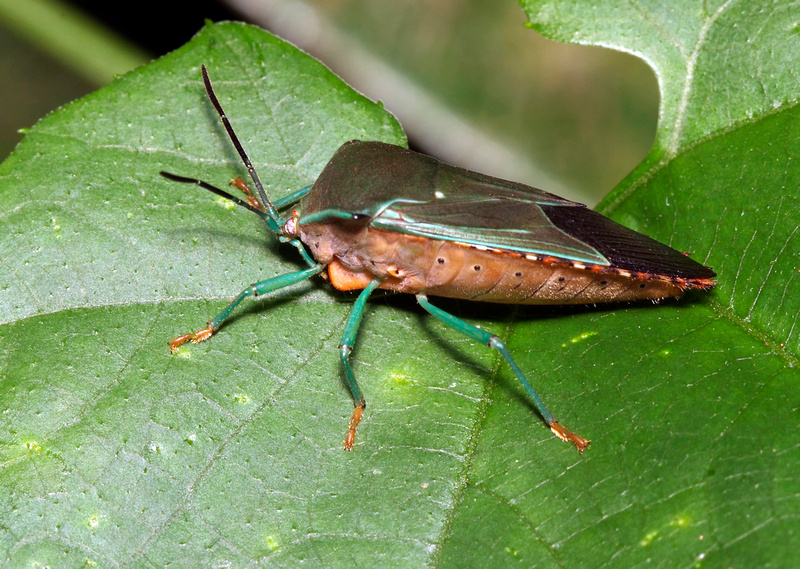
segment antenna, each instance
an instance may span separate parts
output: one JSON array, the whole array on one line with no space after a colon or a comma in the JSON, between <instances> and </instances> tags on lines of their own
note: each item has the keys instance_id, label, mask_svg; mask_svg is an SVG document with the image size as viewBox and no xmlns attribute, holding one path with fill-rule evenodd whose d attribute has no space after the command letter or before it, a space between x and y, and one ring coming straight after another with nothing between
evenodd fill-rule
<instances>
[{"instance_id":1,"label":"antenna","mask_svg":"<svg viewBox=\"0 0 800 569\"><path fill-rule=\"evenodd\" d=\"M270 219L267 213L255 207L249 203L236 197L225 191L204 181L199 179L181 176L164 171L160 171L160 175L172 181L195 184L217 195L227 199L255 213L264 219L269 222Z\"/></svg>"},{"instance_id":2,"label":"antenna","mask_svg":"<svg viewBox=\"0 0 800 569\"><path fill-rule=\"evenodd\" d=\"M267 213L276 226L279 227L279 215L266 193L252 163L247 155L221 105L214 91L205 65L201 66L206 93L220 118L232 142L248 171Z\"/></svg>"}]
</instances>

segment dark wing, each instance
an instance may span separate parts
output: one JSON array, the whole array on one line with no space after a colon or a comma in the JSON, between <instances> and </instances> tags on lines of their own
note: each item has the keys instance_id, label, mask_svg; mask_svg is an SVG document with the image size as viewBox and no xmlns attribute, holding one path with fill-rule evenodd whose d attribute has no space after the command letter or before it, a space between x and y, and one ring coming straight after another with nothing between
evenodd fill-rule
<instances>
[{"instance_id":1,"label":"dark wing","mask_svg":"<svg viewBox=\"0 0 800 569\"><path fill-rule=\"evenodd\" d=\"M555 206L542 206L543 211L555 226L584 243L594 248L607 259L611 266L633 272L647 273L685 279L712 279L717 275L714 271L669 246L619 224L601 214L587 208L578 209Z\"/></svg>"}]
</instances>

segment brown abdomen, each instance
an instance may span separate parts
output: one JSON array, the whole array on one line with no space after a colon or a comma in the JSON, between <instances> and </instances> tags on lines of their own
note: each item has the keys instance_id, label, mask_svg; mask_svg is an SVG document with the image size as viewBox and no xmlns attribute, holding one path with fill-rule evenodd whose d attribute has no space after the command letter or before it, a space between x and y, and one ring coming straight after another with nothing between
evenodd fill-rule
<instances>
[{"instance_id":1,"label":"brown abdomen","mask_svg":"<svg viewBox=\"0 0 800 569\"><path fill-rule=\"evenodd\" d=\"M685 288L708 288L714 284L708 279L677 279L655 274L636 273L611 267L583 264L557 258L523 254L496 249L486 249L468 245L364 227L349 230L332 224L303 227L303 240L312 250L319 261L329 265L330 282L339 290L361 289L375 277L386 278L380 288L402 292L490 302L529 304L576 304L663 298L681 295Z\"/></svg>"}]
</instances>

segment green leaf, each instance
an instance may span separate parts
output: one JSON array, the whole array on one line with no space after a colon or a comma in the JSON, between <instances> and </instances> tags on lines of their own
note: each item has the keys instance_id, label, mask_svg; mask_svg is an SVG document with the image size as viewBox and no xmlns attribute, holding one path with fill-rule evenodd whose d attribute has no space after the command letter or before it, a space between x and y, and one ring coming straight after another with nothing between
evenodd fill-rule
<instances>
[{"instance_id":1,"label":"green leaf","mask_svg":"<svg viewBox=\"0 0 800 569\"><path fill-rule=\"evenodd\" d=\"M364 320L352 362L368 404L353 453L340 449L352 408L336 351L353 296L333 293L321 280L295 287L243 308L209 341L169 354L167 340L200 327L248 283L300 268L292 247L278 246L257 218L200 190L161 179L158 170L199 177L221 186L244 171L203 92L198 65L207 63L219 97L272 196L279 197L310 183L342 142L355 137L405 143L397 123L308 57L264 32L234 24L206 27L190 44L44 119L0 168L0 211L4 221L0 291L0 544L9 565L240 566L622 566L787 566L793 559L791 536L798 531L798 338L798 194L796 88L782 78L783 98L765 97L763 106L742 103L736 94L759 71L797 68L797 38L788 13L753 22L732 1L710 14L688 7L659 14L626 2L590 10L575 3L526 7L534 22L540 9L549 35L639 51L689 93L679 113L662 109L659 142L650 159L604 203L607 213L710 264L720 275L716 291L661 305L541 310L440 303L502 336L549 406L564 424L594 441L583 455L551 436L498 356L442 327L401 296L376 298ZM666 53L674 43L706 64L681 75L682 58ZM744 39L753 47L744 57L731 58ZM758 52L778 57L759 67ZM634 24L648 21L662 36Z\"/></svg>"}]
</instances>

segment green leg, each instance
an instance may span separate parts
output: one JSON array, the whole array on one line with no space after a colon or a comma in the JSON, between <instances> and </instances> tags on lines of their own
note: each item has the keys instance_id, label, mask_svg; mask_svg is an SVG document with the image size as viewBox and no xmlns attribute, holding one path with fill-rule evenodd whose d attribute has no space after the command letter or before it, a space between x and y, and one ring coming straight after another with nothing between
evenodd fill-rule
<instances>
[{"instance_id":1,"label":"green leg","mask_svg":"<svg viewBox=\"0 0 800 569\"><path fill-rule=\"evenodd\" d=\"M312 186L310 185L300 190L296 191L289 195L283 198L278 199L273 201L273 206L278 210L282 209L287 206L293 204L297 202L311 190Z\"/></svg>"},{"instance_id":2,"label":"green leg","mask_svg":"<svg viewBox=\"0 0 800 569\"><path fill-rule=\"evenodd\" d=\"M357 384L349 359L362 318L369 295L381 284L382 280L375 279L361 292L351 310L347 320L344 333L339 347L340 355L350 390L354 400L355 408L351 420L344 446L346 450L352 450L356 429L363 413L366 403L360 389Z\"/></svg>"},{"instance_id":3,"label":"green leg","mask_svg":"<svg viewBox=\"0 0 800 569\"><path fill-rule=\"evenodd\" d=\"M468 337L484 344L498 351L511 367L518 379L526 390L543 419L553 432L557 436L563 440L574 443L581 452L588 446L589 441L566 429L558 423L531 385L522 371L516 363L505 345L499 337L474 326L431 304L425 295L420 294L416 297L420 305L427 311L442 322Z\"/></svg>"},{"instance_id":4,"label":"green leg","mask_svg":"<svg viewBox=\"0 0 800 569\"><path fill-rule=\"evenodd\" d=\"M302 242L298 239L293 239L288 242L296 247L306 263L311 267L313 267L317 265L316 261L310 256Z\"/></svg>"},{"instance_id":5,"label":"green leg","mask_svg":"<svg viewBox=\"0 0 800 569\"><path fill-rule=\"evenodd\" d=\"M244 290L220 313L207 323L207 327L196 332L179 336L170 342L170 348L173 353L177 352L178 347L188 341L197 343L206 339L216 332L237 306L246 298L250 296L254 297L281 289L305 280L318 273L324 269L324 265L315 265L307 269L287 274L253 284Z\"/></svg>"}]
</instances>

